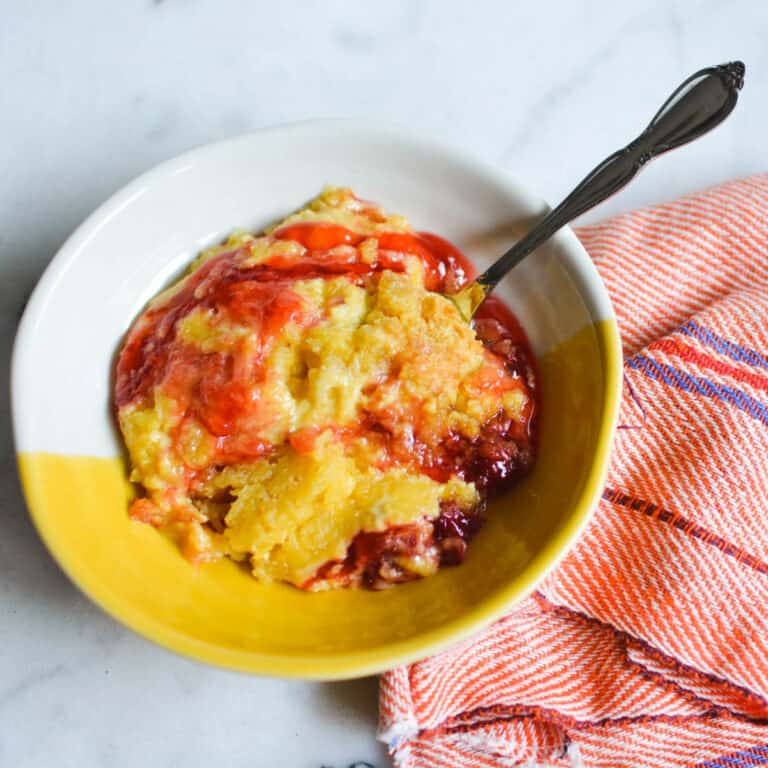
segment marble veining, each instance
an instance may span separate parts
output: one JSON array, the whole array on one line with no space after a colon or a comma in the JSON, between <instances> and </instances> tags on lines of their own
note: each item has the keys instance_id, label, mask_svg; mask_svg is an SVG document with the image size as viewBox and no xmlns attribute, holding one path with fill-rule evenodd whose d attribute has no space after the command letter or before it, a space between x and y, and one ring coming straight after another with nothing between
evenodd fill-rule
<instances>
[{"instance_id":1,"label":"marble veining","mask_svg":"<svg viewBox=\"0 0 768 768\"><path fill-rule=\"evenodd\" d=\"M748 65L746 85L734 116L714 134L655 163L625 192L589 215L589 219L655 202L734 177L768 170L764 125L768 124L768 4L754 0L649 0L519 3L428 0L362 4L333 0L267 4L236 0L128 0L118 3L79 0L66 4L31 2L9 4L0 23L0 116L0 358L7 372L13 336L24 301L61 242L94 207L133 176L189 147L269 124L315 117L358 117L399 124L460 146L511 172L554 203L599 160L639 132L677 82L700 67L741 57ZM0 382L0 766L111 766L320 768L385 768L385 749L375 742L376 680L318 684L257 678L203 667L145 642L106 617L72 586L44 550L26 514L15 471L10 422L7 375Z\"/></svg>"}]
</instances>

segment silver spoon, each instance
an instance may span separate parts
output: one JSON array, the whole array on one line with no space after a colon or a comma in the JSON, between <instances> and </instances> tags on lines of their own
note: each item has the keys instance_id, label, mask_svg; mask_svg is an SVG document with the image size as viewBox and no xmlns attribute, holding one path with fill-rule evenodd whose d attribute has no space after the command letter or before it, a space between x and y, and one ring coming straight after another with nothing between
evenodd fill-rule
<instances>
[{"instance_id":1,"label":"silver spoon","mask_svg":"<svg viewBox=\"0 0 768 768\"><path fill-rule=\"evenodd\" d=\"M467 320L471 319L498 282L517 264L560 229L578 216L597 205L626 185L650 159L696 139L721 123L733 110L744 81L745 66L741 61L699 70L683 82L665 102L642 133L631 143L611 155L591 171L564 201L549 213L526 235L477 278L451 297Z\"/></svg>"}]
</instances>

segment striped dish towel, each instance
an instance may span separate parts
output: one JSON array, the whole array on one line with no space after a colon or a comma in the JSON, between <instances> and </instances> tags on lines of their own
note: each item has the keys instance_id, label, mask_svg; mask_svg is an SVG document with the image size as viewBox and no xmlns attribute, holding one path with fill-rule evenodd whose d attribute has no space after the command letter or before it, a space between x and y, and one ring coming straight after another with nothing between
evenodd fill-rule
<instances>
[{"instance_id":1,"label":"striped dish towel","mask_svg":"<svg viewBox=\"0 0 768 768\"><path fill-rule=\"evenodd\" d=\"M395 764L401 768L484 768L522 765L735 768L768 764L768 175L735 182L665 205L625 215L577 231L611 293L623 337L626 385L620 424L630 427L618 431L607 487L595 517L573 550L532 596L481 635L435 657L388 673L381 679L379 736L390 744Z\"/></svg>"}]
</instances>

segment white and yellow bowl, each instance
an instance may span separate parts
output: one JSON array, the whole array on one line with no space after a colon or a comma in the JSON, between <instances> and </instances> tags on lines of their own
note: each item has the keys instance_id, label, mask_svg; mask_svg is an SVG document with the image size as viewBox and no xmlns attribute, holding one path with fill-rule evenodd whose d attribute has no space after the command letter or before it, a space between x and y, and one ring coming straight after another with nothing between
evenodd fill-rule
<instances>
[{"instance_id":1,"label":"white and yellow bowl","mask_svg":"<svg viewBox=\"0 0 768 768\"><path fill-rule=\"evenodd\" d=\"M261 585L229 560L195 568L182 558L175 546L150 527L129 520L126 511L130 490L110 404L113 362L122 337L146 301L181 271L197 252L239 227L258 229L288 213L330 183L350 186L360 195L408 216L415 228L433 231L455 242L482 270L545 210L543 204L505 176L457 153L399 133L357 123L328 121L276 128L196 149L141 176L107 201L69 238L50 265L29 302L16 339L12 371L13 415L19 466L29 509L46 545L75 583L116 619L165 647L207 662L256 673L324 679L360 676L425 656L489 623L530 591L566 551L587 522L600 494L616 419L621 379L621 353L616 323L606 291L588 256L572 232L564 231L519 266L498 289L520 318L538 358L542 389L540 453L534 473L512 492L495 503L461 567L444 569L437 576L382 592L350 591L310 594L279 584Z\"/></svg>"}]
</instances>

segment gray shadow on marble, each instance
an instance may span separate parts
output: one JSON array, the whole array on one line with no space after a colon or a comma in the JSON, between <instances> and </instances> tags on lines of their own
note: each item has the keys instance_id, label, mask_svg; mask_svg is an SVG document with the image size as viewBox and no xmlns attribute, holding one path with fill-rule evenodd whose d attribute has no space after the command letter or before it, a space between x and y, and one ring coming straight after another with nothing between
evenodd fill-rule
<instances>
[{"instance_id":1,"label":"gray shadow on marble","mask_svg":"<svg viewBox=\"0 0 768 768\"><path fill-rule=\"evenodd\" d=\"M66 578L47 553L28 515L18 479L11 423L10 388L10 363L15 333L26 302L45 266L60 245L58 240L33 243L21 250L13 250L5 243L0 243L0 367L5 373L0 381L0 488L0 528L4 532L0 539L0 563L3 585L3 603L7 602L8 610L13 612L17 600L43 597L45 601L71 599L74 593Z\"/></svg>"},{"instance_id":2,"label":"gray shadow on marble","mask_svg":"<svg viewBox=\"0 0 768 768\"><path fill-rule=\"evenodd\" d=\"M337 719L353 728L367 728L374 732L378 718L378 677L368 677L349 681L321 683L316 687L317 705L323 711L329 711ZM386 747L383 743L378 743L374 760L369 756L350 756L355 760L359 760L358 764L332 765L328 764L327 768L348 768L352 765L356 768L364 768L366 759L375 768L388 768L391 764Z\"/></svg>"}]
</instances>

